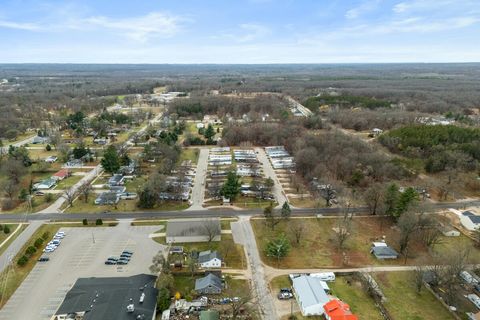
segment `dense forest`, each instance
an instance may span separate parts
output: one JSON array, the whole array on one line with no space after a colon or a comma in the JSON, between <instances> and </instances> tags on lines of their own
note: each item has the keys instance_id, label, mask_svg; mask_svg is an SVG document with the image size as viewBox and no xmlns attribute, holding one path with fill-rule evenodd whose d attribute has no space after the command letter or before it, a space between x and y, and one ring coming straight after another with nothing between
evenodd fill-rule
<instances>
[{"instance_id":1,"label":"dense forest","mask_svg":"<svg viewBox=\"0 0 480 320\"><path fill-rule=\"evenodd\" d=\"M380 142L393 152L400 153L405 156L415 158L420 158L425 160L425 169L429 172L437 172L453 168L472 171L477 169L480 158L480 129L476 128L467 128L451 125L444 126L422 125L411 125L393 130L380 136Z\"/></svg>"}]
</instances>

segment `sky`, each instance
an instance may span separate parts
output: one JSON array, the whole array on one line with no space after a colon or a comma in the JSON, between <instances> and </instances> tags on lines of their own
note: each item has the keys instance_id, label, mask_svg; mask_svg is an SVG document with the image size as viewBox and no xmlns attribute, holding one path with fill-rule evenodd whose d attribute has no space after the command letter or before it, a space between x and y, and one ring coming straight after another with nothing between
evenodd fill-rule
<instances>
[{"instance_id":1,"label":"sky","mask_svg":"<svg viewBox=\"0 0 480 320\"><path fill-rule=\"evenodd\" d=\"M0 0L0 63L216 63L220 64L293 63L382 63L405 62L480 62L480 0L299 0L64 0Z\"/></svg>"}]
</instances>

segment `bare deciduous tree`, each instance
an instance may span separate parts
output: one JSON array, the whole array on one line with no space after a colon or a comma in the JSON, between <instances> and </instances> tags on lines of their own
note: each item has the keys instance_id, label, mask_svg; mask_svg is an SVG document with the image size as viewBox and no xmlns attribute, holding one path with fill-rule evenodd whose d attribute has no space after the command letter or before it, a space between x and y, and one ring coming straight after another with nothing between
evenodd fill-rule
<instances>
[{"instance_id":1,"label":"bare deciduous tree","mask_svg":"<svg viewBox=\"0 0 480 320\"><path fill-rule=\"evenodd\" d=\"M80 194L82 195L85 203L88 203L88 200L90 195L92 191L92 187L90 183L85 183L81 185L79 189Z\"/></svg>"},{"instance_id":2,"label":"bare deciduous tree","mask_svg":"<svg viewBox=\"0 0 480 320\"><path fill-rule=\"evenodd\" d=\"M300 244L301 238L306 228L306 225L303 220L299 220L297 221L292 221L289 223L289 227L292 235L295 241L295 244L298 245Z\"/></svg>"},{"instance_id":3,"label":"bare deciduous tree","mask_svg":"<svg viewBox=\"0 0 480 320\"><path fill-rule=\"evenodd\" d=\"M73 187L64 191L64 192L62 195L62 197L66 199L67 202L70 207L73 207L73 203L76 197L76 193L77 194L73 188Z\"/></svg>"}]
</instances>

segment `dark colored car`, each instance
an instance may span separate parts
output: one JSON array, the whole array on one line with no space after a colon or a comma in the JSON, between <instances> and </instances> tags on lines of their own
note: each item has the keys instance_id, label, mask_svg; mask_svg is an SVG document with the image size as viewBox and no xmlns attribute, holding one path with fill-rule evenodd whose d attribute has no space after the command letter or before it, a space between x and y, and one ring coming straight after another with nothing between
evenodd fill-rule
<instances>
[{"instance_id":1,"label":"dark colored car","mask_svg":"<svg viewBox=\"0 0 480 320\"><path fill-rule=\"evenodd\" d=\"M122 253L122 255L128 255L132 256L133 254L133 252L128 250L124 250Z\"/></svg>"},{"instance_id":2,"label":"dark colored car","mask_svg":"<svg viewBox=\"0 0 480 320\"><path fill-rule=\"evenodd\" d=\"M41 256L38 260L40 262L46 262L50 260L49 257L45 256Z\"/></svg>"},{"instance_id":3,"label":"dark colored car","mask_svg":"<svg viewBox=\"0 0 480 320\"><path fill-rule=\"evenodd\" d=\"M106 260L105 263L105 265L116 265L117 263L117 261L113 260Z\"/></svg>"},{"instance_id":4,"label":"dark colored car","mask_svg":"<svg viewBox=\"0 0 480 320\"><path fill-rule=\"evenodd\" d=\"M290 293L293 293L292 289L290 288L282 288L281 287L280 292Z\"/></svg>"},{"instance_id":5,"label":"dark colored car","mask_svg":"<svg viewBox=\"0 0 480 320\"><path fill-rule=\"evenodd\" d=\"M119 265L124 265L128 264L129 261L124 259L121 259L117 261L116 264Z\"/></svg>"},{"instance_id":6,"label":"dark colored car","mask_svg":"<svg viewBox=\"0 0 480 320\"><path fill-rule=\"evenodd\" d=\"M126 258L130 259L132 256L133 255L122 253L120 256L120 258Z\"/></svg>"}]
</instances>

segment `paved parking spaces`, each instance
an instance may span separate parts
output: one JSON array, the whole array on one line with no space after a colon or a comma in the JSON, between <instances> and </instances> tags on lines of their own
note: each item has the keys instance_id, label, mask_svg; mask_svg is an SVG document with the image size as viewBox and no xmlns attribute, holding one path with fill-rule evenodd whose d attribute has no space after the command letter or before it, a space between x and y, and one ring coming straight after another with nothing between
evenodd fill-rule
<instances>
[{"instance_id":1,"label":"paved parking spaces","mask_svg":"<svg viewBox=\"0 0 480 320\"><path fill-rule=\"evenodd\" d=\"M258 159L262 165L265 176L271 178L274 182L274 186L272 191L278 204L277 208L281 207L284 202L288 202L288 200L283 189L282 185L279 180L263 148L255 148L257 155Z\"/></svg>"},{"instance_id":2,"label":"paved parking spaces","mask_svg":"<svg viewBox=\"0 0 480 320\"><path fill-rule=\"evenodd\" d=\"M166 249L148 237L148 235L158 230L159 226L130 226L130 221L121 223L116 227L92 228L62 228L66 235L61 244L54 252L49 254L51 260L47 262L38 262L25 280L0 312L0 319L17 319L42 320L50 319L60 305L68 291L79 277L105 277L128 276L140 273L149 273L152 257L160 250ZM119 256L123 250L130 250L134 252L131 261L126 265L104 265L105 260L110 256Z\"/></svg>"}]
</instances>

